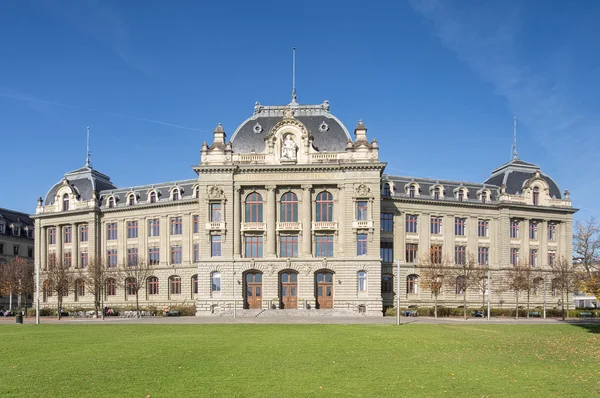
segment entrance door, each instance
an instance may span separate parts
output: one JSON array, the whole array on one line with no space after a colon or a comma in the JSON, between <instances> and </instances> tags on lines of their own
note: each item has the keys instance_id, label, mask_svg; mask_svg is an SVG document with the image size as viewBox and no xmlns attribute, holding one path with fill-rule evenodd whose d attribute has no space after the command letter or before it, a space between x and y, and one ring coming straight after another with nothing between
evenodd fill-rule
<instances>
[{"instance_id":1,"label":"entrance door","mask_svg":"<svg viewBox=\"0 0 600 398\"><path fill-rule=\"evenodd\" d=\"M262 309L262 274L257 272L251 272L246 274L246 292L245 296L246 300L246 308L251 309Z\"/></svg>"},{"instance_id":2,"label":"entrance door","mask_svg":"<svg viewBox=\"0 0 600 398\"><path fill-rule=\"evenodd\" d=\"M324 271L316 273L317 307L319 309L324 309L333 308L333 274L330 272Z\"/></svg>"},{"instance_id":3,"label":"entrance door","mask_svg":"<svg viewBox=\"0 0 600 398\"><path fill-rule=\"evenodd\" d=\"M297 273L293 272L285 272L280 274L281 303L284 309L297 309Z\"/></svg>"}]
</instances>

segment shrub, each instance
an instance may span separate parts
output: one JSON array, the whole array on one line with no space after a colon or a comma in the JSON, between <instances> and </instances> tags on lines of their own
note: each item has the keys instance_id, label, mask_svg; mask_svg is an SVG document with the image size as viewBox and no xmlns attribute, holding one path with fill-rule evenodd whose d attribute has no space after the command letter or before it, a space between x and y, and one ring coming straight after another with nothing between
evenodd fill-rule
<instances>
[{"instance_id":1,"label":"shrub","mask_svg":"<svg viewBox=\"0 0 600 398\"><path fill-rule=\"evenodd\" d=\"M195 316L196 314L196 306L194 305L185 306L181 305L182 306L176 306L170 307L170 310L178 311L179 312L180 316Z\"/></svg>"},{"instance_id":2,"label":"shrub","mask_svg":"<svg viewBox=\"0 0 600 398\"><path fill-rule=\"evenodd\" d=\"M394 307L389 307L385 310L384 315L385 316L393 316L395 317L397 315L396 308Z\"/></svg>"}]
</instances>

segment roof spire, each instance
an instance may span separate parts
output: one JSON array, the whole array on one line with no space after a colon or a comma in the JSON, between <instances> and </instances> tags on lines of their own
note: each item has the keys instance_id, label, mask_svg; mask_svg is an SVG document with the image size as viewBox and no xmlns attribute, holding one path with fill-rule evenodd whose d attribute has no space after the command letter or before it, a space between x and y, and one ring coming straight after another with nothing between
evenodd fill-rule
<instances>
[{"instance_id":1,"label":"roof spire","mask_svg":"<svg viewBox=\"0 0 600 398\"><path fill-rule=\"evenodd\" d=\"M292 100L291 105L295 105L297 104L296 99L296 88L295 79L296 53L296 49L297 48L293 47L292 72Z\"/></svg>"},{"instance_id":2,"label":"roof spire","mask_svg":"<svg viewBox=\"0 0 600 398\"><path fill-rule=\"evenodd\" d=\"M90 129L88 125L87 130L86 150L86 167L91 167L91 161L90 142Z\"/></svg>"},{"instance_id":3,"label":"roof spire","mask_svg":"<svg viewBox=\"0 0 600 398\"><path fill-rule=\"evenodd\" d=\"M517 119L515 115L514 120L514 128L513 137L512 156L512 160L514 160L518 159L517 150L517 132L516 127Z\"/></svg>"}]
</instances>

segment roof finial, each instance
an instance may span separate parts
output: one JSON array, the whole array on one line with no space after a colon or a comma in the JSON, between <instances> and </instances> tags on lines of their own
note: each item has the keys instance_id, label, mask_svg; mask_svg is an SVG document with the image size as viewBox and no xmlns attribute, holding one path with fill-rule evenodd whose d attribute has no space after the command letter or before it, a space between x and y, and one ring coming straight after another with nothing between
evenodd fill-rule
<instances>
[{"instance_id":1,"label":"roof finial","mask_svg":"<svg viewBox=\"0 0 600 398\"><path fill-rule=\"evenodd\" d=\"M515 115L514 120L514 135L513 139L512 156L512 160L514 160L518 159L517 150L517 132L516 127L517 119Z\"/></svg>"},{"instance_id":2,"label":"roof finial","mask_svg":"<svg viewBox=\"0 0 600 398\"><path fill-rule=\"evenodd\" d=\"M90 129L88 125L87 129L87 133L86 150L86 165L87 167L91 167L91 161L90 142Z\"/></svg>"},{"instance_id":3,"label":"roof finial","mask_svg":"<svg viewBox=\"0 0 600 398\"><path fill-rule=\"evenodd\" d=\"M295 76L296 56L296 49L297 48L293 47L293 52L292 79L292 100L291 104L296 104L296 93Z\"/></svg>"}]
</instances>

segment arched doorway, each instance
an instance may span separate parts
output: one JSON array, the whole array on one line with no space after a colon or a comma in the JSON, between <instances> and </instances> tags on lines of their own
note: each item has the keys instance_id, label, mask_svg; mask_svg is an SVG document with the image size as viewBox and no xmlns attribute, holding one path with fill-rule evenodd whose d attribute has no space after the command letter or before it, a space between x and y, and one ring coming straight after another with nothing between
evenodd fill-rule
<instances>
[{"instance_id":1,"label":"arched doorway","mask_svg":"<svg viewBox=\"0 0 600 398\"><path fill-rule=\"evenodd\" d=\"M262 274L258 271L248 271L245 276L245 309L262 309Z\"/></svg>"},{"instance_id":2,"label":"arched doorway","mask_svg":"<svg viewBox=\"0 0 600 398\"><path fill-rule=\"evenodd\" d=\"M319 271L315 274L316 306L317 309L324 309L333 308L333 273L329 271Z\"/></svg>"},{"instance_id":3,"label":"arched doorway","mask_svg":"<svg viewBox=\"0 0 600 398\"><path fill-rule=\"evenodd\" d=\"M280 274L280 294L281 305L283 309L297 309L297 300L298 274L293 271L285 271Z\"/></svg>"}]
</instances>

